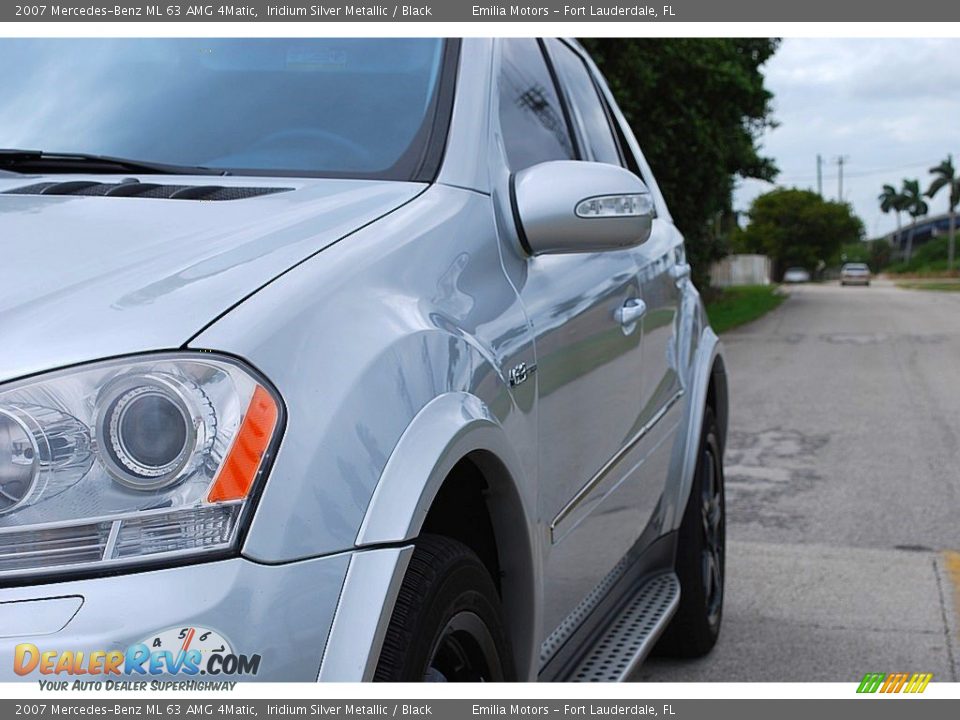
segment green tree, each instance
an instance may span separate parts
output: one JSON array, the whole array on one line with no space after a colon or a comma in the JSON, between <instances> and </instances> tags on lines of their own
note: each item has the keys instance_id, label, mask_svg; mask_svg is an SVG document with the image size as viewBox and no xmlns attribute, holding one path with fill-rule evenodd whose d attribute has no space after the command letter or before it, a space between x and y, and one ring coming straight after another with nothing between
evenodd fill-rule
<instances>
[{"instance_id":1,"label":"green tree","mask_svg":"<svg viewBox=\"0 0 960 720\"><path fill-rule=\"evenodd\" d=\"M884 184L882 193L878 197L881 211L885 214L891 212L895 213L897 224L897 245L900 246L902 229L901 222L901 213L905 210L907 198L899 192L892 185Z\"/></svg>"},{"instance_id":2,"label":"green tree","mask_svg":"<svg viewBox=\"0 0 960 720\"><path fill-rule=\"evenodd\" d=\"M952 160L952 155L948 155L946 159L938 165L929 170L935 177L926 193L927 197L931 199L937 195L941 189L947 188L948 196L949 228L948 241L949 245L948 254L948 270L953 270L955 255L956 209L960 201L960 177L956 173Z\"/></svg>"},{"instance_id":3,"label":"green tree","mask_svg":"<svg viewBox=\"0 0 960 720\"><path fill-rule=\"evenodd\" d=\"M748 213L750 221L743 234L742 241L746 250L766 254L773 260L775 277L780 277L787 267L800 266L813 271L821 261L826 261L837 256L842 246L859 241L864 235L864 226L849 204L825 200L817 193L806 190L780 188L755 198Z\"/></svg>"},{"instance_id":4,"label":"green tree","mask_svg":"<svg viewBox=\"0 0 960 720\"><path fill-rule=\"evenodd\" d=\"M911 216L912 222L908 234L907 244L905 256L905 261L909 263L912 253L913 239L917 222L919 218L927 214L929 207L923 198L924 196L919 187L919 181L915 179L911 180L904 179L901 193L904 197L904 210Z\"/></svg>"},{"instance_id":5,"label":"green tree","mask_svg":"<svg viewBox=\"0 0 960 720\"><path fill-rule=\"evenodd\" d=\"M684 233L696 282L705 284L710 263L727 254L727 236L736 226L732 211L732 194L736 176L772 180L778 172L771 159L761 156L757 143L763 129L773 126L770 102L773 96L765 87L761 67L775 52L779 41L771 39L691 38L632 38L628 39L587 39L581 40L604 73L651 166L679 229Z\"/></svg>"}]
</instances>

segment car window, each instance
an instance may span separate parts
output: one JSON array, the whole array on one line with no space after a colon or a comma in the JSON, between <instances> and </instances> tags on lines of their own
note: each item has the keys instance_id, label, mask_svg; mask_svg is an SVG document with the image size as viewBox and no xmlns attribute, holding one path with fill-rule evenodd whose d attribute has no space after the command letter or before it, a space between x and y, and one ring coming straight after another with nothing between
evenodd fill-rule
<instances>
[{"instance_id":1,"label":"car window","mask_svg":"<svg viewBox=\"0 0 960 720\"><path fill-rule=\"evenodd\" d=\"M563 42L551 38L547 43L552 58L555 62L558 74L567 93L572 112L585 137L587 148L592 159L598 162L621 165L621 157L617 143L612 133L608 116L590 72L584 62Z\"/></svg>"},{"instance_id":2,"label":"car window","mask_svg":"<svg viewBox=\"0 0 960 720\"><path fill-rule=\"evenodd\" d=\"M501 129L509 166L514 172L545 161L574 159L576 155L568 124L553 81L538 41L528 38L504 39L499 78L499 112Z\"/></svg>"}]
</instances>

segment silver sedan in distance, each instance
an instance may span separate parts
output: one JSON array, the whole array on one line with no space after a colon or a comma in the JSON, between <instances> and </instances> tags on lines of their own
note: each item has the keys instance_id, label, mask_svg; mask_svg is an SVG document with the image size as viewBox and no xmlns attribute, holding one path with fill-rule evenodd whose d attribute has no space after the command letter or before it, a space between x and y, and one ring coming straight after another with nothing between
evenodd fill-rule
<instances>
[{"instance_id":1,"label":"silver sedan in distance","mask_svg":"<svg viewBox=\"0 0 960 720\"><path fill-rule=\"evenodd\" d=\"M809 282L811 279L810 273L804 268L800 267L791 267L784 272L783 279L784 283L796 284Z\"/></svg>"},{"instance_id":2,"label":"silver sedan in distance","mask_svg":"<svg viewBox=\"0 0 960 720\"><path fill-rule=\"evenodd\" d=\"M722 351L692 281L682 238L640 148L599 71L577 42L552 39L156 39L0 40L0 65L17 69L4 83L0 149L0 659L1 679L181 679L205 687L226 680L616 680L626 678L652 649L689 658L709 652L721 631L725 564L724 448L729 404Z\"/></svg>"},{"instance_id":3,"label":"silver sedan in distance","mask_svg":"<svg viewBox=\"0 0 960 720\"><path fill-rule=\"evenodd\" d=\"M841 267L840 282L842 286L853 284L869 286L871 278L871 273L867 264L863 263L846 263Z\"/></svg>"}]
</instances>

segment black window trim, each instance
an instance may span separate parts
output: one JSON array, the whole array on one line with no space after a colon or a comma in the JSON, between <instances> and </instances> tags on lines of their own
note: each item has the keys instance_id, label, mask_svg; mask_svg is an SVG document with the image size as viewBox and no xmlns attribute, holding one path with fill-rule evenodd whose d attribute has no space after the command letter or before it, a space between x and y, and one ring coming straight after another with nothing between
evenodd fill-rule
<instances>
[{"instance_id":1,"label":"black window trim","mask_svg":"<svg viewBox=\"0 0 960 720\"><path fill-rule=\"evenodd\" d=\"M570 110L567 105L563 87L545 45L543 38L517 37L518 38L506 37L499 40L500 46L496 56L496 69L494 75L496 83L491 89L491 93L499 96L500 89L499 87L503 71L503 48L506 43L516 40L533 40L537 45L558 99L566 128L570 138L573 154L573 160L585 160L580 144L580 138L575 128ZM508 157L504 157L507 167L511 174L511 184L516 171L511 168ZM498 111L496 121L502 134L504 130L499 111Z\"/></svg>"},{"instance_id":2,"label":"black window trim","mask_svg":"<svg viewBox=\"0 0 960 720\"><path fill-rule=\"evenodd\" d=\"M593 86L607 120L608 128L620 158L620 166L635 172L640 177L639 173L632 169L625 153L619 129L614 121L611 111L593 70L583 56L583 51L564 38L556 38L558 43L569 49L583 66ZM573 105L573 100L569 95L565 85L558 82L561 86L562 98L562 103ZM583 135L584 146L589 145L586 141L587 128L580 127L577 123L579 135ZM584 152L579 159L587 159ZM548 49L544 47L545 51L549 53Z\"/></svg>"},{"instance_id":3,"label":"black window trim","mask_svg":"<svg viewBox=\"0 0 960 720\"><path fill-rule=\"evenodd\" d=\"M421 182L434 183L442 167L449 139L449 134L455 102L457 81L460 66L461 38L447 38L444 42L443 58L441 62L441 72L435 97L434 118L428 129L428 136L423 146L421 161L411 180Z\"/></svg>"},{"instance_id":4,"label":"black window trim","mask_svg":"<svg viewBox=\"0 0 960 720\"><path fill-rule=\"evenodd\" d=\"M586 160L585 150L567 98L567 92L543 38L535 38L554 86L562 110L568 133L572 142L575 160Z\"/></svg>"},{"instance_id":5,"label":"black window trim","mask_svg":"<svg viewBox=\"0 0 960 720\"><path fill-rule=\"evenodd\" d=\"M600 93L601 100L611 122L616 140L620 146L624 157L625 163L624 167L641 179L648 188L652 187L645 174L640 163L632 149L628 141L622 124L618 121L610 106L605 93Z\"/></svg>"}]
</instances>

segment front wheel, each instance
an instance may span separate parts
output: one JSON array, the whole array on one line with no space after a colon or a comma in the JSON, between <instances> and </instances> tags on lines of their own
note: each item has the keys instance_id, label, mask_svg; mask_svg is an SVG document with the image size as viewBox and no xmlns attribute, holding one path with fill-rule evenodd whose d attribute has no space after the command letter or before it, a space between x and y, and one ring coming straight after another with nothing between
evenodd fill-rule
<instances>
[{"instance_id":1,"label":"front wheel","mask_svg":"<svg viewBox=\"0 0 960 720\"><path fill-rule=\"evenodd\" d=\"M489 573L475 553L462 543L443 536L425 534L419 538L402 584L385 638L374 680L380 681L432 681L436 682L503 681L514 679L514 672L498 594Z\"/></svg>"},{"instance_id":2,"label":"front wheel","mask_svg":"<svg viewBox=\"0 0 960 720\"><path fill-rule=\"evenodd\" d=\"M692 487L679 532L675 570L680 581L681 595L678 609L657 647L658 654L689 658L703 656L713 648L719 636L723 606L725 561L725 500L722 456L718 427L713 410L708 407L705 411L697 464Z\"/></svg>"}]
</instances>

